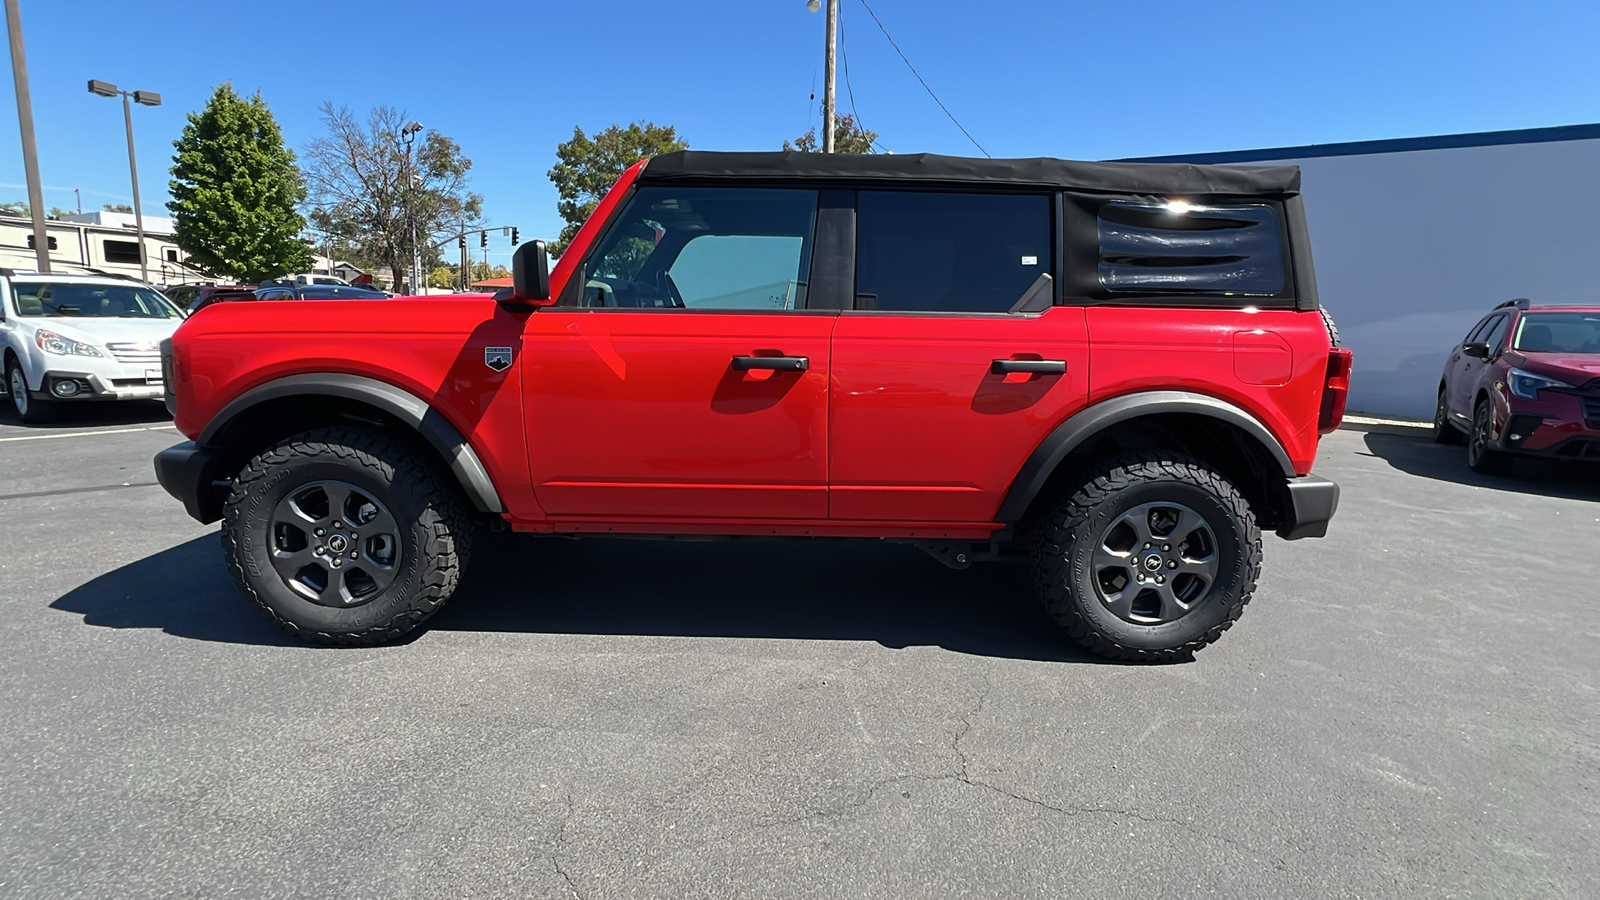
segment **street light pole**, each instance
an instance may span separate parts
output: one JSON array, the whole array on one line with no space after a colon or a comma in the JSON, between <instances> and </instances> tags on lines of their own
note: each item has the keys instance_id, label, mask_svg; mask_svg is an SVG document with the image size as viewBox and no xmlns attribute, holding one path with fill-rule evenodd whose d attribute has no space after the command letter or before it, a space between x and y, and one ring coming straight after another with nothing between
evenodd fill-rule
<instances>
[{"instance_id":1,"label":"street light pole","mask_svg":"<svg viewBox=\"0 0 1600 900\"><path fill-rule=\"evenodd\" d=\"M24 161L38 271L47 274L51 272L40 176L38 167L29 87L20 20L19 0L5 0L7 24Z\"/></svg>"},{"instance_id":2,"label":"street light pole","mask_svg":"<svg viewBox=\"0 0 1600 900\"><path fill-rule=\"evenodd\" d=\"M402 128L401 136L406 149L407 167L407 215L412 253L410 286L412 295L421 295L420 274L421 256L417 238L415 211L415 197L417 173L414 161L412 146L416 136L424 127L414 120Z\"/></svg>"},{"instance_id":3,"label":"street light pole","mask_svg":"<svg viewBox=\"0 0 1600 900\"><path fill-rule=\"evenodd\" d=\"M123 102L133 196L133 202L142 280L148 284L148 264L142 216L142 208L137 175L136 157L132 125L130 101L147 106L159 106L161 102L160 95L150 91L121 91L113 84L91 79L88 83L88 91L101 97L122 96Z\"/></svg>"}]
</instances>

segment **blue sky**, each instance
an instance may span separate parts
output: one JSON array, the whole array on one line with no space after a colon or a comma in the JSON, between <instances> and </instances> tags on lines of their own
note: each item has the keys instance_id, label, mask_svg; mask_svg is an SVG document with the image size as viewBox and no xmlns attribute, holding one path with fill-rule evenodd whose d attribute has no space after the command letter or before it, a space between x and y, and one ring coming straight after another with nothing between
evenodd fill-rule
<instances>
[{"instance_id":1,"label":"blue sky","mask_svg":"<svg viewBox=\"0 0 1600 900\"><path fill-rule=\"evenodd\" d=\"M804 0L684 0L676 3L593 0L566 3L327 0L248 3L237 0L21 0L46 204L71 208L77 187L86 210L130 198L120 103L86 93L89 77L163 94L163 107L134 109L146 212L163 213L172 141L217 83L230 80L243 92L262 91L297 150L321 130L317 108L324 99L361 111L385 102L457 140L474 163L473 182L494 225L519 225L525 237L553 237L561 225L546 172L575 124L591 132L636 119L674 125L696 149L775 149L821 119L807 94L821 91L823 16L806 12ZM1600 122L1600 2L1176 2L867 0L934 91L991 155L1097 159ZM857 0L841 0L845 50L857 113L894 152L979 153L918 84ZM0 201L26 197L14 105L0 99ZM496 236L489 259L505 263L511 248ZM852 108L840 70L841 109Z\"/></svg>"}]
</instances>

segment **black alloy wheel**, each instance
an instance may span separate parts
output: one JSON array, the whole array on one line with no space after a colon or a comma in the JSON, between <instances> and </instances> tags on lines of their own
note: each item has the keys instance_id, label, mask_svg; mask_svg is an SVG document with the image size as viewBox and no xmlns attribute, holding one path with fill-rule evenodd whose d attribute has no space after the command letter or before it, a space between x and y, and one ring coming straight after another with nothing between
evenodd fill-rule
<instances>
[{"instance_id":1,"label":"black alloy wheel","mask_svg":"<svg viewBox=\"0 0 1600 900\"><path fill-rule=\"evenodd\" d=\"M1156 502L1137 505L1115 518L1102 534L1092 555L1093 582L1098 598L1112 614L1125 621L1143 625L1156 625L1179 620L1202 602L1216 582L1218 566L1217 537L1205 519L1188 507L1174 502Z\"/></svg>"},{"instance_id":2,"label":"black alloy wheel","mask_svg":"<svg viewBox=\"0 0 1600 900\"><path fill-rule=\"evenodd\" d=\"M275 505L271 525L271 563L286 587L310 601L324 606L349 607L370 601L393 582L402 560L401 542L398 523L384 505L357 486L341 481L320 481L309 484L284 497Z\"/></svg>"},{"instance_id":3,"label":"black alloy wheel","mask_svg":"<svg viewBox=\"0 0 1600 900\"><path fill-rule=\"evenodd\" d=\"M1486 474L1503 474L1509 470L1512 460L1511 455L1494 449L1492 445L1492 406L1490 401L1486 399L1476 405L1473 427L1467 447L1468 464L1470 469L1476 472Z\"/></svg>"}]
</instances>

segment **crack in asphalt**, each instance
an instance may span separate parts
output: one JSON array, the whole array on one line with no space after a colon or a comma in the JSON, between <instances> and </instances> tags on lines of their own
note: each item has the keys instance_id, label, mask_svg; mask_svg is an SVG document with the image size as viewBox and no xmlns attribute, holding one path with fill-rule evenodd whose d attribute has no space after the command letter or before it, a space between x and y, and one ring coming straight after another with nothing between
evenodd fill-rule
<instances>
[{"instance_id":1,"label":"crack in asphalt","mask_svg":"<svg viewBox=\"0 0 1600 900\"><path fill-rule=\"evenodd\" d=\"M572 895L579 900L584 900L583 895L572 876L561 863L558 851L565 844L567 829L575 813L575 804L572 796L569 791L565 796L566 811L563 817L555 838L554 845L548 856L555 871L565 882Z\"/></svg>"},{"instance_id":2,"label":"crack in asphalt","mask_svg":"<svg viewBox=\"0 0 1600 900\"><path fill-rule=\"evenodd\" d=\"M973 706L960 716L960 722L952 739L951 748L956 755L959 762L959 775L961 780L967 780L969 772L969 757L961 747L961 742L972 729L972 719L983 707L993 690L993 684L986 673L981 675L984 686Z\"/></svg>"}]
</instances>

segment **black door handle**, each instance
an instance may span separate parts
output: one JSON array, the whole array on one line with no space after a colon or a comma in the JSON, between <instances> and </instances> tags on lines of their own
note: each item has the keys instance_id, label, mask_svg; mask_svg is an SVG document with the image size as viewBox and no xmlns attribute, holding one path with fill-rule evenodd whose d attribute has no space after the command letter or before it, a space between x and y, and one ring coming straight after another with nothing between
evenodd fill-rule
<instances>
[{"instance_id":1,"label":"black door handle","mask_svg":"<svg viewBox=\"0 0 1600 900\"><path fill-rule=\"evenodd\" d=\"M1067 362L1063 360L1007 359L994 359L989 370L994 374L1028 373L1037 374L1064 374L1067 370Z\"/></svg>"},{"instance_id":2,"label":"black door handle","mask_svg":"<svg viewBox=\"0 0 1600 900\"><path fill-rule=\"evenodd\" d=\"M809 367L809 357L791 357L787 356L773 357L735 356L731 362L731 368L735 371L766 370L787 371L807 371Z\"/></svg>"}]
</instances>

